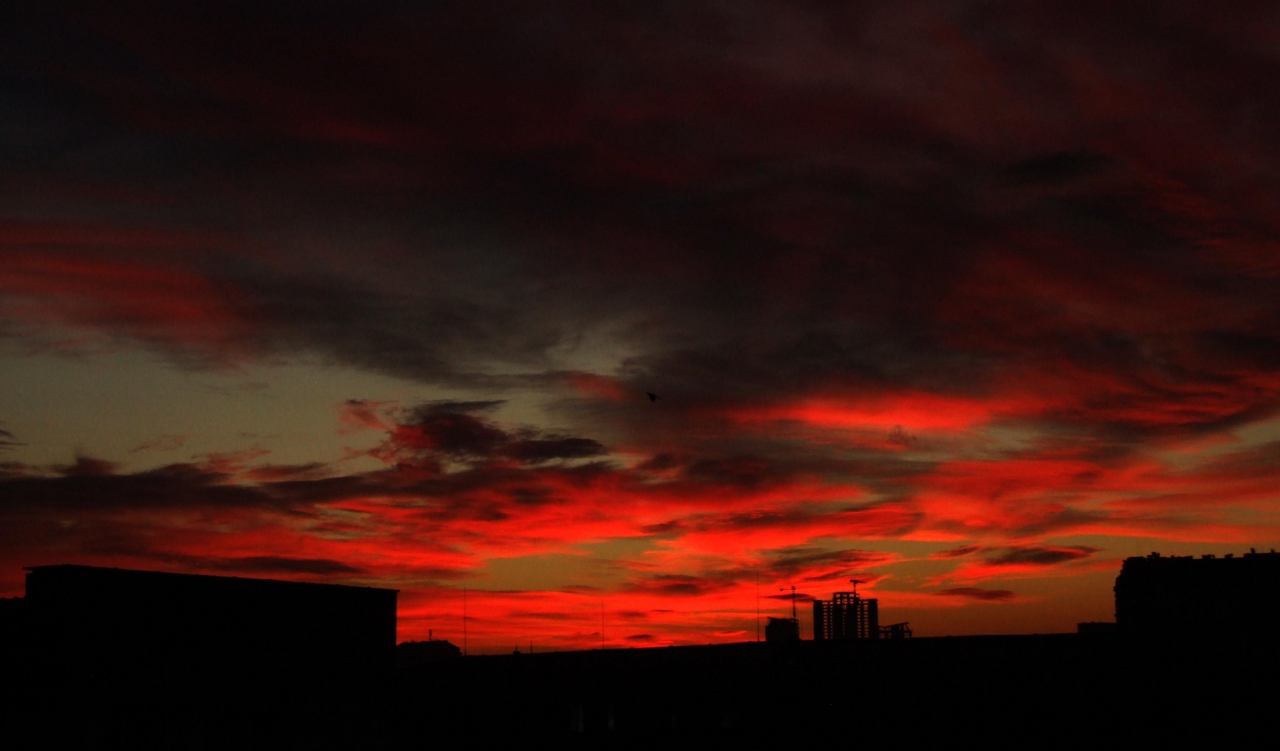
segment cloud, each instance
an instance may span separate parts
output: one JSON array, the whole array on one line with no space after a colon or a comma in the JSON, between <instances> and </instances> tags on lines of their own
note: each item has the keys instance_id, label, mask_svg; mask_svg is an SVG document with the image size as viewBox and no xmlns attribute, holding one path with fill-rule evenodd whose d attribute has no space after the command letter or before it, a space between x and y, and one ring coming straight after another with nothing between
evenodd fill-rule
<instances>
[{"instance_id":1,"label":"cloud","mask_svg":"<svg viewBox=\"0 0 1280 751\"><path fill-rule=\"evenodd\" d=\"M82 455L76 455L74 464L57 466L53 469L64 477L73 478L85 478L108 477L114 475L119 465L116 463Z\"/></svg>"},{"instance_id":2,"label":"cloud","mask_svg":"<svg viewBox=\"0 0 1280 751\"><path fill-rule=\"evenodd\" d=\"M712 591L722 589L728 586L728 582L711 578L677 574L661 574L631 583L632 591L642 592L664 596L687 597L694 597L704 595Z\"/></svg>"},{"instance_id":3,"label":"cloud","mask_svg":"<svg viewBox=\"0 0 1280 751\"><path fill-rule=\"evenodd\" d=\"M600 442L587 438L562 436L529 429L511 433L474 414L496 408L501 401L480 402L435 402L422 405L410 411L395 424L388 441L374 453L384 457L407 456L430 457L443 460L491 461L506 459L522 464L539 464L551 461L590 458L604 455L608 452Z\"/></svg>"},{"instance_id":4,"label":"cloud","mask_svg":"<svg viewBox=\"0 0 1280 751\"><path fill-rule=\"evenodd\" d=\"M145 451L173 451L182 447L186 442L188 436L172 434L166 434L144 442L130 449L129 452L134 453Z\"/></svg>"},{"instance_id":5,"label":"cloud","mask_svg":"<svg viewBox=\"0 0 1280 751\"><path fill-rule=\"evenodd\" d=\"M194 570L234 573L288 575L307 574L325 576L359 574L365 571L337 560L292 558L279 556L251 556L235 558L205 558L180 554L158 552L151 554L152 558L170 565L176 564Z\"/></svg>"},{"instance_id":6,"label":"cloud","mask_svg":"<svg viewBox=\"0 0 1280 751\"><path fill-rule=\"evenodd\" d=\"M1269 102L1256 70L1247 12L1214 23L1164 11L1162 25L1098 29L1074 7L987 10L980 25L960 9L843 11L752 3L734 14L716 6L662 7L642 19L616 7L582 16L569 2L505 10L497 21L456 2L405 15L362 10L360 24L343 22L344 11L299 10L273 20L270 40L243 30L266 27L247 6L224 29L177 10L149 20L166 32L141 38L111 17L88 11L73 30L57 12L35 14L6 46L33 83L11 108L44 125L9 163L9 178L28 182L31 200L64 206L66 218L7 226L5 292L18 321L84 327L217 361L316 350L353 366L473 387L542 376L608 405L659 387L667 414L713 404L744 420L952 431L991 420L1030 419L1098 426L1137 436L1217 428L1274 411L1275 278L1259 260L1271 224L1245 196L1273 159L1261 134L1242 140L1223 118L1212 79L1231 80L1239 107ZM111 225L65 185L79 169L99 180L102 198L146 207ZM590 373L555 360L596 335L635 354ZM60 171L37 173L78 122L103 136ZM296 75L292 60L344 70L320 81ZM347 274L345 248L359 246L368 270ZM727 34L708 39L689 14L715 19ZM271 212L240 200L246 189L271 195ZM1178 125L1137 115L1144 109L1183 113ZM1194 59L1167 38L1198 38ZM129 68L102 49L129 50ZM634 43L659 30L666 45ZM1240 167L1222 179L1222 160Z\"/></svg>"},{"instance_id":7,"label":"cloud","mask_svg":"<svg viewBox=\"0 0 1280 751\"><path fill-rule=\"evenodd\" d=\"M1080 566L1099 552L1098 548L1087 546L1019 546L999 549L980 559L967 559L949 573L932 578L933 583L952 582L965 584L1010 577L1034 577L1054 574L1063 575L1073 566Z\"/></svg>"},{"instance_id":8,"label":"cloud","mask_svg":"<svg viewBox=\"0 0 1280 751\"><path fill-rule=\"evenodd\" d=\"M503 454L519 462L533 464L558 459L575 459L599 456L606 453L605 447L596 440L584 438L544 438L513 441L504 447Z\"/></svg>"},{"instance_id":9,"label":"cloud","mask_svg":"<svg viewBox=\"0 0 1280 751\"><path fill-rule=\"evenodd\" d=\"M0 450L5 450L25 445L17 440L14 434L0 427Z\"/></svg>"},{"instance_id":10,"label":"cloud","mask_svg":"<svg viewBox=\"0 0 1280 751\"><path fill-rule=\"evenodd\" d=\"M495 454L499 445L507 441L509 436L466 411L464 405L446 405L429 405L416 409L410 421L400 425L395 438L402 447L427 450L453 456L487 458Z\"/></svg>"},{"instance_id":11,"label":"cloud","mask_svg":"<svg viewBox=\"0 0 1280 751\"><path fill-rule=\"evenodd\" d=\"M1074 546L1065 548L1046 548L1038 547L1010 548L999 554L986 559L986 563L993 566L1047 566L1084 559L1097 552L1097 548L1086 546Z\"/></svg>"},{"instance_id":12,"label":"cloud","mask_svg":"<svg viewBox=\"0 0 1280 751\"><path fill-rule=\"evenodd\" d=\"M981 601L1006 601L1016 599L1017 595L1010 590L992 589L986 589L974 587L962 587L941 590L934 593L936 596L963 598Z\"/></svg>"},{"instance_id":13,"label":"cloud","mask_svg":"<svg viewBox=\"0 0 1280 751\"><path fill-rule=\"evenodd\" d=\"M862 571L869 566L882 565L891 561L893 556L883 553L861 550L826 550L805 546L800 546L777 551L770 556L768 571L772 578L787 580L797 579L804 582L842 580L856 573L860 577L867 577Z\"/></svg>"}]
</instances>

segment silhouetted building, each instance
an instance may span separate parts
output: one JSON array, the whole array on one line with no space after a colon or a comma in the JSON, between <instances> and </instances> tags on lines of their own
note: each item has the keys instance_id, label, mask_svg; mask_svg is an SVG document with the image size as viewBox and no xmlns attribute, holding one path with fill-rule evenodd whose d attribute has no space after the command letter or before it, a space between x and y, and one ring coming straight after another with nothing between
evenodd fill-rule
<instances>
[{"instance_id":1,"label":"silhouetted building","mask_svg":"<svg viewBox=\"0 0 1280 751\"><path fill-rule=\"evenodd\" d=\"M20 621L25 611L25 598L0 598L0 628L8 627Z\"/></svg>"},{"instance_id":2,"label":"silhouetted building","mask_svg":"<svg viewBox=\"0 0 1280 751\"><path fill-rule=\"evenodd\" d=\"M901 622L879 627L879 636L883 639L912 639L913 633L909 626L909 622Z\"/></svg>"},{"instance_id":3,"label":"silhouetted building","mask_svg":"<svg viewBox=\"0 0 1280 751\"><path fill-rule=\"evenodd\" d=\"M1251 552L1242 556L1161 557L1158 553L1126 559L1115 584L1116 620L1119 630L1131 633L1280 633L1280 554Z\"/></svg>"},{"instance_id":4,"label":"silhouetted building","mask_svg":"<svg viewBox=\"0 0 1280 751\"><path fill-rule=\"evenodd\" d=\"M1077 624L1077 633L1083 635L1094 635L1115 633L1117 630L1117 624L1113 622L1081 622Z\"/></svg>"},{"instance_id":5,"label":"silhouetted building","mask_svg":"<svg viewBox=\"0 0 1280 751\"><path fill-rule=\"evenodd\" d=\"M461 657L462 653L460 648L446 640L438 640L430 639L426 641L412 641L399 644L396 648L396 660L398 666L405 667Z\"/></svg>"},{"instance_id":6,"label":"silhouetted building","mask_svg":"<svg viewBox=\"0 0 1280 751\"><path fill-rule=\"evenodd\" d=\"M767 642L787 642L800 640L799 624L797 619L791 618L781 618L769 617L766 623L765 632L765 638Z\"/></svg>"},{"instance_id":7,"label":"silhouetted building","mask_svg":"<svg viewBox=\"0 0 1280 751\"><path fill-rule=\"evenodd\" d=\"M365 668L390 666L394 662L397 591L388 589L140 571L70 565L27 568L25 608L40 651L68 664L94 664L108 669L151 672L177 669L220 672L245 671L261 672L298 668Z\"/></svg>"},{"instance_id":8,"label":"silhouetted building","mask_svg":"<svg viewBox=\"0 0 1280 751\"><path fill-rule=\"evenodd\" d=\"M878 600L874 598L862 598L855 592L836 592L830 601L814 600L813 604L814 616L814 641L861 639L875 639L881 636L878 614ZM907 624L897 624L904 628Z\"/></svg>"},{"instance_id":9,"label":"silhouetted building","mask_svg":"<svg viewBox=\"0 0 1280 751\"><path fill-rule=\"evenodd\" d=\"M25 638L25 600L21 598L0 598L0 656L9 654L21 648L20 642Z\"/></svg>"}]
</instances>

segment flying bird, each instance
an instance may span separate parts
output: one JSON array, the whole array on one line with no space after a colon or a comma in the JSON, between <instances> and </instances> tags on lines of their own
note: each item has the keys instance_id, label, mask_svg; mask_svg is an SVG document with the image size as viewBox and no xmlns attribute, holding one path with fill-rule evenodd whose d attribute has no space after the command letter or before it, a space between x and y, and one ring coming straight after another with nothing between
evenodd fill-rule
<instances>
[{"instance_id":1,"label":"flying bird","mask_svg":"<svg viewBox=\"0 0 1280 751\"><path fill-rule=\"evenodd\" d=\"M651 392L646 392L651 402L651 403L657 401L659 397L655 394Z\"/></svg>"}]
</instances>

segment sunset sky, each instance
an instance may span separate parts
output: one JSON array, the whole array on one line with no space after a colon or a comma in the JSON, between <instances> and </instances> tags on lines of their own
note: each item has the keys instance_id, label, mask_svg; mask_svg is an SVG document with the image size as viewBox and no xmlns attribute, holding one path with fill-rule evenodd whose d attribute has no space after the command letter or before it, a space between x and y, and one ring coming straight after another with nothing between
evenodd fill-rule
<instances>
[{"instance_id":1,"label":"sunset sky","mask_svg":"<svg viewBox=\"0 0 1280 751\"><path fill-rule=\"evenodd\" d=\"M713 643L756 639L756 617L789 612L784 586L806 597L827 597L855 578L880 604L882 622L910 621L916 635L1054 632L1113 617L1112 583L1125 556L1242 552L1280 547L1280 18L1275 4L1179 2L912 3L584 1L356 3L219 1L203 3L0 3L0 597L22 594L24 566L64 563L382 586L401 589L399 639L462 638L464 586L470 652Z\"/></svg>"}]
</instances>

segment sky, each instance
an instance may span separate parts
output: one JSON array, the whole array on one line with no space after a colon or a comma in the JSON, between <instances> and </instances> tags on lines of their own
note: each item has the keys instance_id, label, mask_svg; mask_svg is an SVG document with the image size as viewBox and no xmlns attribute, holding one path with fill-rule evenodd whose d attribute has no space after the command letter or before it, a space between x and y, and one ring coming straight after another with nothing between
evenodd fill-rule
<instances>
[{"instance_id":1,"label":"sky","mask_svg":"<svg viewBox=\"0 0 1280 751\"><path fill-rule=\"evenodd\" d=\"M1113 618L1112 582L1126 556L1241 553L1280 544L1280 22L1274 3L1123 3L631 1L47 3L0 6L0 597L22 594L24 566L69 563L399 588L399 639L449 638L476 653L753 641L760 617L787 615L794 585L806 636L810 600L851 588L879 599L882 622L909 621L917 635L1058 632Z\"/></svg>"}]
</instances>

